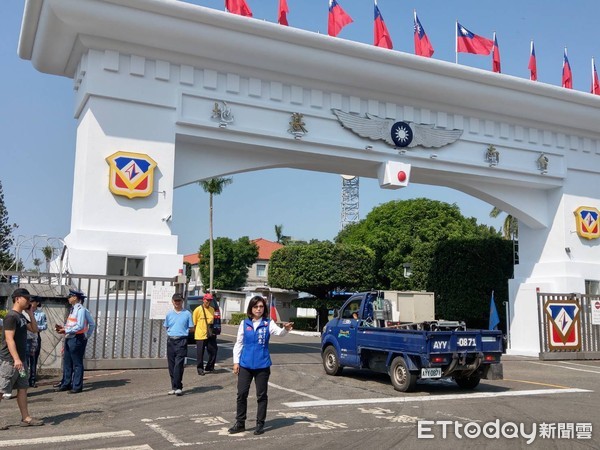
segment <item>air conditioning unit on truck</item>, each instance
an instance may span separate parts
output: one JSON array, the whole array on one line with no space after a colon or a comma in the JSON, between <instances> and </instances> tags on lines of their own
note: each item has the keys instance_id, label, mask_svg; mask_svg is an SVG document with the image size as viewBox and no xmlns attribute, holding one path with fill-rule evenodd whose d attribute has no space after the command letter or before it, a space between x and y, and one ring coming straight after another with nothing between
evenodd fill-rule
<instances>
[{"instance_id":1,"label":"air conditioning unit on truck","mask_svg":"<svg viewBox=\"0 0 600 450\"><path fill-rule=\"evenodd\" d=\"M474 389L482 378L502 379L502 373L500 361L503 347L502 331L467 330L463 322L435 321L430 314L431 321L393 321L393 307L389 293L382 292L366 292L353 295L345 303L337 315L323 329L321 344L323 364L326 373L330 375L340 375L344 367L370 370L388 374L395 389L399 391L413 391L418 379L439 379L451 376L461 388ZM496 370L490 370L493 365Z\"/></svg>"}]
</instances>

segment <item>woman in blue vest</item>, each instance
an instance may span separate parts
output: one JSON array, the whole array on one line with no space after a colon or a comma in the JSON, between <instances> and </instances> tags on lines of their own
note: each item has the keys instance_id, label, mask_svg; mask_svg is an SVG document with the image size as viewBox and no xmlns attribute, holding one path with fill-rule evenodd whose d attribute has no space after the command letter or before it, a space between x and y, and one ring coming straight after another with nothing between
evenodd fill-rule
<instances>
[{"instance_id":1,"label":"woman in blue vest","mask_svg":"<svg viewBox=\"0 0 600 450\"><path fill-rule=\"evenodd\" d=\"M267 390L270 373L271 360L268 347L270 335L274 334L280 336L287 334L293 327L293 322L284 323L282 329L270 320L266 300L261 296L255 296L250 300L247 310L247 318L240 324L233 352L233 371L238 377L237 410L235 425L228 430L231 435L245 431L245 423L247 412L247 400L252 379L255 380L257 403L257 419L254 434L259 435L263 434L268 402Z\"/></svg>"}]
</instances>

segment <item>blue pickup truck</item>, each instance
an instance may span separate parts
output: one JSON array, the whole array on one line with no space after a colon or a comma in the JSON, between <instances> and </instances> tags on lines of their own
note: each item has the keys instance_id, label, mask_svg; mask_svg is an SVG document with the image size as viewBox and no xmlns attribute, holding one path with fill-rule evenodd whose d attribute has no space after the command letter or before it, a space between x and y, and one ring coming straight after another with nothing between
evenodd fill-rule
<instances>
[{"instance_id":1,"label":"blue pickup truck","mask_svg":"<svg viewBox=\"0 0 600 450\"><path fill-rule=\"evenodd\" d=\"M413 390L418 379L438 379L451 376L461 388L474 389L482 378L501 379L502 375L500 362L503 348L503 337L501 331L467 330L462 322L436 322L417 324L389 324L384 313L389 309L389 302L383 298L383 293L365 292L350 296L336 316L325 327L322 332L321 347L324 370L328 375L340 375L344 367L365 369L388 374L395 389L403 392ZM496 370L491 371L493 365Z\"/></svg>"}]
</instances>

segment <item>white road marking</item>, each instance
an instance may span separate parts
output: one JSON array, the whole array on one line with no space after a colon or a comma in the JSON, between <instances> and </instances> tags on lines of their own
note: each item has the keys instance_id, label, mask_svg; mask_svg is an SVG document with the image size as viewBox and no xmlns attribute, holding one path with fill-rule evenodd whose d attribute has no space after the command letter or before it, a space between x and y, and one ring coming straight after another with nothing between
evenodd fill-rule
<instances>
[{"instance_id":1,"label":"white road marking","mask_svg":"<svg viewBox=\"0 0 600 450\"><path fill-rule=\"evenodd\" d=\"M170 443L175 446L188 445L183 441L182 441L173 434L162 428L160 425L152 423L144 423L154 431L160 435Z\"/></svg>"},{"instance_id":2,"label":"white road marking","mask_svg":"<svg viewBox=\"0 0 600 450\"><path fill-rule=\"evenodd\" d=\"M93 450L153 450L151 446L150 446L146 444L137 446L115 447L104 447Z\"/></svg>"},{"instance_id":3,"label":"white road marking","mask_svg":"<svg viewBox=\"0 0 600 450\"><path fill-rule=\"evenodd\" d=\"M529 361L530 363L535 364L548 366L561 368L564 369L578 371L591 373L600 374L600 370L590 370L580 369L573 367L562 366L557 364L543 363L541 362Z\"/></svg>"},{"instance_id":4,"label":"white road marking","mask_svg":"<svg viewBox=\"0 0 600 450\"><path fill-rule=\"evenodd\" d=\"M24 439L6 440L0 441L0 447L21 446L36 445L41 444L62 443L87 440L115 438L120 437L135 437L134 433L128 430L122 430L124 431L112 432L105 432L75 435L51 436L38 438Z\"/></svg>"},{"instance_id":5,"label":"white road marking","mask_svg":"<svg viewBox=\"0 0 600 450\"><path fill-rule=\"evenodd\" d=\"M532 390L513 391L493 393L485 392L477 393L424 396L404 397L352 399L329 400L297 402L291 402L283 403L283 405L292 408L301 408L325 406L359 405L366 404L399 403L420 402L426 402L430 401L441 402L450 400L471 399L519 396L539 395L573 393L584 393L593 391L583 389L571 388L569 389L554 389Z\"/></svg>"},{"instance_id":6,"label":"white road marking","mask_svg":"<svg viewBox=\"0 0 600 450\"><path fill-rule=\"evenodd\" d=\"M584 367L591 368L600 369L600 367L596 365L585 364L577 363L569 361L559 361L559 363L563 364L567 364L580 367Z\"/></svg>"},{"instance_id":7,"label":"white road marking","mask_svg":"<svg viewBox=\"0 0 600 450\"><path fill-rule=\"evenodd\" d=\"M274 388L292 393L298 395L313 399L313 400L320 401L325 401L325 400L319 397L315 396L295 390L283 387L270 382L269 381L268 385Z\"/></svg>"}]
</instances>

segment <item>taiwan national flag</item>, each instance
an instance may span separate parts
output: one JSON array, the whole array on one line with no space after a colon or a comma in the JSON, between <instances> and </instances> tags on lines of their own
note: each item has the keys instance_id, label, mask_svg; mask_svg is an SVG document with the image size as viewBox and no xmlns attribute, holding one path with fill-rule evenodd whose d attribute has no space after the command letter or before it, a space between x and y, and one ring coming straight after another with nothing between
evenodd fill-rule
<instances>
[{"instance_id":1,"label":"taiwan national flag","mask_svg":"<svg viewBox=\"0 0 600 450\"><path fill-rule=\"evenodd\" d=\"M500 321L498 313L494 299L494 291L492 291L491 299L490 304L489 327L489 330L497 330L498 324L499 326Z\"/></svg>"},{"instance_id":2,"label":"taiwan national flag","mask_svg":"<svg viewBox=\"0 0 600 450\"><path fill-rule=\"evenodd\" d=\"M471 53L474 54L489 55L493 47L493 41L484 37L476 35L461 25L457 21L457 52Z\"/></svg>"},{"instance_id":3,"label":"taiwan national flag","mask_svg":"<svg viewBox=\"0 0 600 450\"><path fill-rule=\"evenodd\" d=\"M434 54L434 50L430 42L426 33L419 20L415 9L414 11L414 40L415 54L421 56L430 57Z\"/></svg>"},{"instance_id":4,"label":"taiwan national flag","mask_svg":"<svg viewBox=\"0 0 600 450\"><path fill-rule=\"evenodd\" d=\"M501 73L501 71L500 54L496 36L496 34L494 31L493 39L492 60L492 66L493 72L500 73Z\"/></svg>"},{"instance_id":5,"label":"taiwan national flag","mask_svg":"<svg viewBox=\"0 0 600 450\"><path fill-rule=\"evenodd\" d=\"M531 41L530 55L528 67L530 71L530 80L535 81L537 81L537 66L535 50L533 41Z\"/></svg>"},{"instance_id":6,"label":"taiwan national flag","mask_svg":"<svg viewBox=\"0 0 600 450\"><path fill-rule=\"evenodd\" d=\"M567 54L567 50L565 47L564 54L563 66L562 75L562 87L570 89L572 89L573 85L572 84L572 74L570 65L568 59Z\"/></svg>"},{"instance_id":7,"label":"taiwan national flag","mask_svg":"<svg viewBox=\"0 0 600 450\"><path fill-rule=\"evenodd\" d=\"M288 26L287 14L289 11L287 3L287 0L279 0L278 22L279 24L283 25Z\"/></svg>"},{"instance_id":8,"label":"taiwan national flag","mask_svg":"<svg viewBox=\"0 0 600 450\"><path fill-rule=\"evenodd\" d=\"M591 93L596 95L600 95L600 84L595 64L594 58L592 58L592 78Z\"/></svg>"},{"instance_id":9,"label":"taiwan national flag","mask_svg":"<svg viewBox=\"0 0 600 450\"><path fill-rule=\"evenodd\" d=\"M227 10L231 13L249 17L252 17L252 13L245 0L225 0L225 5Z\"/></svg>"},{"instance_id":10,"label":"taiwan national flag","mask_svg":"<svg viewBox=\"0 0 600 450\"><path fill-rule=\"evenodd\" d=\"M336 0L329 0L328 30L328 35L336 37L342 29L347 25L353 22L353 20L342 8Z\"/></svg>"},{"instance_id":11,"label":"taiwan national flag","mask_svg":"<svg viewBox=\"0 0 600 450\"><path fill-rule=\"evenodd\" d=\"M270 318L275 322L280 322L280 318L276 307L276 302L275 298L271 294L270 307L269 305L270 314Z\"/></svg>"},{"instance_id":12,"label":"taiwan national flag","mask_svg":"<svg viewBox=\"0 0 600 450\"><path fill-rule=\"evenodd\" d=\"M374 45L377 46L389 49L393 49L392 41L390 36L386 25L381 14L377 4L377 0L374 0Z\"/></svg>"}]
</instances>

